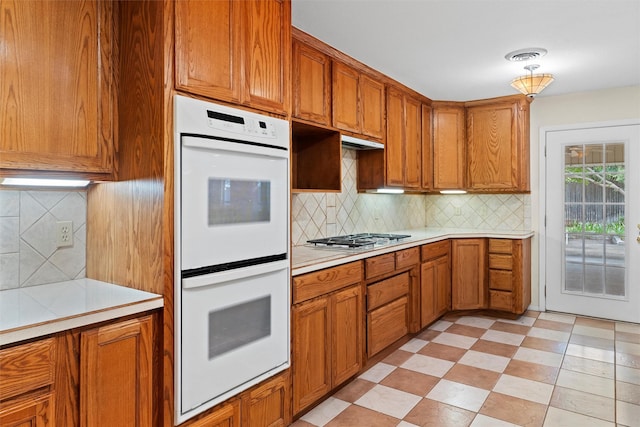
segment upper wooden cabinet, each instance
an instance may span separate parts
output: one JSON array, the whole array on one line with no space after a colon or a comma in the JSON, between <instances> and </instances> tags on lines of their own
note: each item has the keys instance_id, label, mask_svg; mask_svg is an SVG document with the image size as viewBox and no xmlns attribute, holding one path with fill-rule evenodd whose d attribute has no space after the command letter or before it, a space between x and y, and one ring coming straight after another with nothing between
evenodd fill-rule
<instances>
[{"instance_id":1,"label":"upper wooden cabinet","mask_svg":"<svg viewBox=\"0 0 640 427\"><path fill-rule=\"evenodd\" d=\"M115 104L112 53L114 41L114 30L111 1L54 2L36 1L1 2L3 23L0 29L2 44L0 51L0 168L85 173L110 174L113 169L113 128Z\"/></svg>"},{"instance_id":2,"label":"upper wooden cabinet","mask_svg":"<svg viewBox=\"0 0 640 427\"><path fill-rule=\"evenodd\" d=\"M332 61L332 120L333 126L339 129L381 140L384 136L384 108L385 100L384 85L355 69L337 61Z\"/></svg>"},{"instance_id":3,"label":"upper wooden cabinet","mask_svg":"<svg viewBox=\"0 0 640 427\"><path fill-rule=\"evenodd\" d=\"M465 109L463 103L434 102L432 105L433 109L432 121L433 131L432 141L433 179L433 189L437 190L450 189L464 189L466 164L465 149L466 142L465 137Z\"/></svg>"},{"instance_id":4,"label":"upper wooden cabinet","mask_svg":"<svg viewBox=\"0 0 640 427\"><path fill-rule=\"evenodd\" d=\"M432 107L424 104L422 104L421 109L422 129L421 127L422 161L421 169L422 173L422 190L430 190L433 186L433 173L432 150Z\"/></svg>"},{"instance_id":5,"label":"upper wooden cabinet","mask_svg":"<svg viewBox=\"0 0 640 427\"><path fill-rule=\"evenodd\" d=\"M223 0L217 1L195 0L184 0L175 3L175 37L176 85L177 89L204 96L229 102L244 104L255 108L285 115L289 109L289 80L291 35L290 29L291 15L291 0Z\"/></svg>"},{"instance_id":6,"label":"upper wooden cabinet","mask_svg":"<svg viewBox=\"0 0 640 427\"><path fill-rule=\"evenodd\" d=\"M466 103L466 121L468 164L468 186L471 190L494 191L529 191L529 105L532 99L522 96L514 96Z\"/></svg>"},{"instance_id":7,"label":"upper wooden cabinet","mask_svg":"<svg viewBox=\"0 0 640 427\"><path fill-rule=\"evenodd\" d=\"M387 92L387 139L385 148L386 168L386 185L402 187L408 189L421 189L421 151L422 147L421 130L421 103L390 86Z\"/></svg>"},{"instance_id":8,"label":"upper wooden cabinet","mask_svg":"<svg viewBox=\"0 0 640 427\"><path fill-rule=\"evenodd\" d=\"M331 125L331 61L326 55L294 39L293 44L293 117L314 122L326 126Z\"/></svg>"}]
</instances>

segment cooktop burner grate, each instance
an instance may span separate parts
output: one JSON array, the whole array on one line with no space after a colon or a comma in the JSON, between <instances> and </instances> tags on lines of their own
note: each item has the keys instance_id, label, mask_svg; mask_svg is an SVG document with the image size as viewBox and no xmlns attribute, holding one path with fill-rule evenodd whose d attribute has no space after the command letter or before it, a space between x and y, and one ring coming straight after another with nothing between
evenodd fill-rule
<instances>
[{"instance_id":1,"label":"cooktop burner grate","mask_svg":"<svg viewBox=\"0 0 640 427\"><path fill-rule=\"evenodd\" d=\"M356 249L361 248L367 248L387 244L398 241L405 238L412 237L409 235L389 234L381 233L360 233L355 234L316 239L308 240L307 242L316 246L322 246L346 248Z\"/></svg>"}]
</instances>

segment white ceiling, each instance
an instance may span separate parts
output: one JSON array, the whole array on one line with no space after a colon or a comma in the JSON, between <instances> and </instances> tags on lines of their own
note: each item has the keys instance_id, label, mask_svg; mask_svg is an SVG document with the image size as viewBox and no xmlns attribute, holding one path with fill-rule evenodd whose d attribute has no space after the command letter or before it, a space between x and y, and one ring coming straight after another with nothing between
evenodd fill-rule
<instances>
[{"instance_id":1,"label":"white ceiling","mask_svg":"<svg viewBox=\"0 0 640 427\"><path fill-rule=\"evenodd\" d=\"M552 73L556 80L538 96L546 96L625 86L640 85L640 0L292 0L292 20L294 26L432 99L462 101L488 98L518 93L509 84L512 79L525 73L524 63L508 62L504 57L508 52L527 47L540 47L549 50L547 55L534 61L540 65L537 73Z\"/></svg>"}]
</instances>

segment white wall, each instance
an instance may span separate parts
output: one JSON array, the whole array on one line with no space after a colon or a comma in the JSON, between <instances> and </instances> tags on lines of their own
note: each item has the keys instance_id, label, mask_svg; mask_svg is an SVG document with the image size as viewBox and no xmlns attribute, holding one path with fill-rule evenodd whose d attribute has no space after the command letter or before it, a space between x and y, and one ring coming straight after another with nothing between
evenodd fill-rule
<instances>
[{"instance_id":1,"label":"white wall","mask_svg":"<svg viewBox=\"0 0 640 427\"><path fill-rule=\"evenodd\" d=\"M539 234L543 225L540 216L539 208L541 199L544 195L540 193L540 132L542 128L553 126L614 121L626 119L640 119L640 86L633 86L556 96L536 98L531 105L531 181L532 227L536 234L532 243L532 307L538 307L539 303Z\"/></svg>"}]
</instances>

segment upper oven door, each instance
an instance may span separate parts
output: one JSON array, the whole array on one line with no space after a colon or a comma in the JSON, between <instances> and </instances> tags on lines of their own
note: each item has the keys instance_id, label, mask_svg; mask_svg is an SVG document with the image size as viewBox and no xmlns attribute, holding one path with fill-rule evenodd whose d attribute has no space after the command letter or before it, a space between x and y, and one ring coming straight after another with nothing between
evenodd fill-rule
<instances>
[{"instance_id":1,"label":"upper oven door","mask_svg":"<svg viewBox=\"0 0 640 427\"><path fill-rule=\"evenodd\" d=\"M286 257L288 246L289 167L287 150L206 137L182 135L181 142L181 266L182 271L213 267L214 272L219 266L226 270L225 264L242 262L246 265L266 257Z\"/></svg>"}]
</instances>

